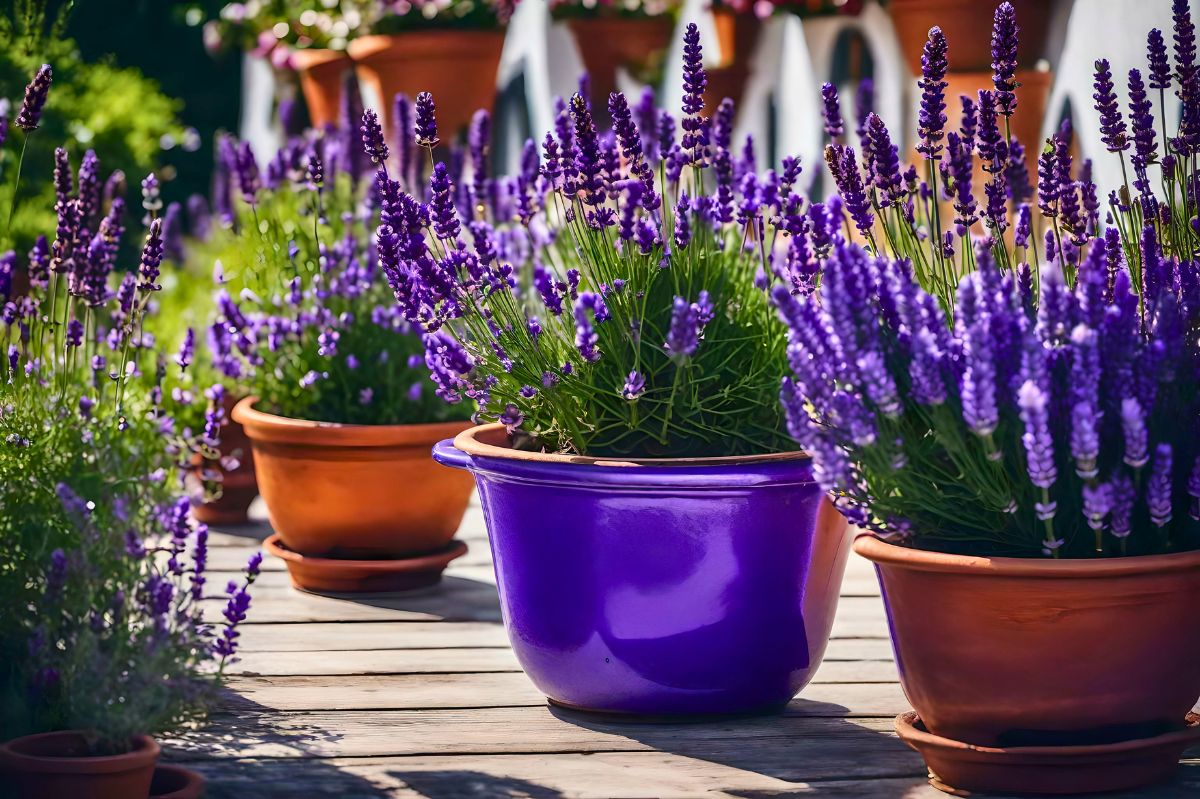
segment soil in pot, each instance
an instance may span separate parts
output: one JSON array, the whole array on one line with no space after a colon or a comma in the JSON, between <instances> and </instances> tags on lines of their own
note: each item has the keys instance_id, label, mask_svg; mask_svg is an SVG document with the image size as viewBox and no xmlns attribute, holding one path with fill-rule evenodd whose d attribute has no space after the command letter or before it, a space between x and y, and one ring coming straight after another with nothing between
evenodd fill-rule
<instances>
[{"instance_id":1,"label":"soil in pot","mask_svg":"<svg viewBox=\"0 0 1200 799\"><path fill-rule=\"evenodd\" d=\"M862 535L853 548L877 565L903 690L931 734L977 746L1099 745L1155 736L1177 728L1200 696L1200 617L1194 611L1200 604L1200 552L1090 560L1045 560L973 557L915 550Z\"/></svg>"},{"instance_id":2,"label":"soil in pot","mask_svg":"<svg viewBox=\"0 0 1200 799\"><path fill-rule=\"evenodd\" d=\"M157 743L147 736L136 737L132 751L116 755L89 755L83 734L75 731L62 731L28 736L12 740L0 746L0 772L15 799L138 799L149 796L150 786L160 749Z\"/></svg>"}]
</instances>

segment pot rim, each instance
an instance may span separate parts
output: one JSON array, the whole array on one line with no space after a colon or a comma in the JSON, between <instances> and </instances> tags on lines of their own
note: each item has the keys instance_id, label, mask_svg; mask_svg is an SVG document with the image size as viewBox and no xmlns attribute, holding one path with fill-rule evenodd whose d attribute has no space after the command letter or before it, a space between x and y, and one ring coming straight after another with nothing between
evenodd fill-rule
<instances>
[{"instance_id":1,"label":"pot rim","mask_svg":"<svg viewBox=\"0 0 1200 799\"><path fill-rule=\"evenodd\" d=\"M72 773L116 773L134 770L155 762L161 751L158 743L148 735L133 736L134 748L128 752L112 755L63 756L27 754L16 747L24 743L60 738L82 737L84 732L77 730L60 730L19 737L0 744L0 764L5 765L9 771L38 772L50 771Z\"/></svg>"},{"instance_id":2,"label":"pot rim","mask_svg":"<svg viewBox=\"0 0 1200 799\"><path fill-rule=\"evenodd\" d=\"M681 458L640 458L598 457L518 450L491 442L507 436L505 425L499 423L471 426L454 437L454 447L474 457L485 457L545 464L612 467L694 467L751 465L812 460L806 451L795 451L754 455Z\"/></svg>"},{"instance_id":3,"label":"pot rim","mask_svg":"<svg viewBox=\"0 0 1200 799\"><path fill-rule=\"evenodd\" d=\"M857 536L853 546L856 553L879 566L889 566L916 571L939 573L972 574L984 577L1026 577L1031 578L1084 579L1133 576L1195 570L1200 569L1200 550L1165 554L1089 559L1038 560L1025 558L970 556L915 549L894 545L881 540L873 534L865 532Z\"/></svg>"},{"instance_id":4,"label":"pot rim","mask_svg":"<svg viewBox=\"0 0 1200 799\"><path fill-rule=\"evenodd\" d=\"M240 400L231 413L232 419L243 426L252 442L286 443L314 446L370 447L413 446L426 447L437 441L457 434L472 423L468 420L400 425L366 425L316 421L281 416L254 408L260 397L252 395Z\"/></svg>"}]
</instances>

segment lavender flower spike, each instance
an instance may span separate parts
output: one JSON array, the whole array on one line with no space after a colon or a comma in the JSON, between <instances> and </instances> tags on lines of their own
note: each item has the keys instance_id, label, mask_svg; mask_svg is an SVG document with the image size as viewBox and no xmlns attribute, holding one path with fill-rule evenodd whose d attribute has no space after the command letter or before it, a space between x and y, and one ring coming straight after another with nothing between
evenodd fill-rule
<instances>
[{"instance_id":1,"label":"lavender flower spike","mask_svg":"<svg viewBox=\"0 0 1200 799\"><path fill-rule=\"evenodd\" d=\"M432 148L439 143L433 96L428 92L421 92L416 99L416 120L415 129L417 142L421 147Z\"/></svg>"},{"instance_id":2,"label":"lavender flower spike","mask_svg":"<svg viewBox=\"0 0 1200 799\"><path fill-rule=\"evenodd\" d=\"M945 89L948 85L944 79L949 66L948 59L948 43L940 27L930 28L921 60L922 76L917 83L922 92L918 117L918 134L920 141L916 149L930 160L935 160L940 156L946 121Z\"/></svg>"},{"instance_id":3,"label":"lavender flower spike","mask_svg":"<svg viewBox=\"0 0 1200 799\"><path fill-rule=\"evenodd\" d=\"M1025 431L1021 437L1026 451L1028 472L1032 483L1039 488L1050 489L1057 479L1057 473L1053 439L1049 429L1048 398L1045 391L1032 380L1027 380L1018 391L1018 404ZM1044 512L1053 515L1053 509L1045 507Z\"/></svg>"},{"instance_id":4,"label":"lavender flower spike","mask_svg":"<svg viewBox=\"0 0 1200 799\"><path fill-rule=\"evenodd\" d=\"M704 107L703 95L707 80L702 64L702 52L698 27L693 23L689 23L684 35L683 93L682 108L684 116L681 125L684 132L681 141L681 149L689 155L691 163L703 164L708 140L706 123L700 115Z\"/></svg>"},{"instance_id":5,"label":"lavender flower spike","mask_svg":"<svg viewBox=\"0 0 1200 799\"><path fill-rule=\"evenodd\" d=\"M993 82L996 92L996 101L998 112L1005 117L1011 117L1017 106L1015 91L1020 85L1015 79L1019 28L1016 23L1015 9L1010 2L1003 2L995 12L991 46L992 56Z\"/></svg>"},{"instance_id":6,"label":"lavender flower spike","mask_svg":"<svg viewBox=\"0 0 1200 799\"><path fill-rule=\"evenodd\" d=\"M826 82L821 86L822 106L825 133L833 140L837 141L844 135L844 125L837 90L833 84Z\"/></svg>"},{"instance_id":7,"label":"lavender flower spike","mask_svg":"<svg viewBox=\"0 0 1200 799\"><path fill-rule=\"evenodd\" d=\"M1146 490L1146 498L1151 522L1158 527L1165 527L1172 520L1172 499L1171 495L1172 479L1172 449L1169 443L1161 443L1156 448L1153 466Z\"/></svg>"},{"instance_id":8,"label":"lavender flower spike","mask_svg":"<svg viewBox=\"0 0 1200 799\"><path fill-rule=\"evenodd\" d=\"M161 286L157 284L164 251L164 244L162 234L163 219L155 217L151 222L146 242L143 248L139 270L139 290L146 292L152 292L161 290Z\"/></svg>"},{"instance_id":9,"label":"lavender flower spike","mask_svg":"<svg viewBox=\"0 0 1200 799\"><path fill-rule=\"evenodd\" d=\"M1162 91L1171 87L1171 77L1166 45L1161 30L1155 28L1148 33L1147 42L1148 84L1150 88Z\"/></svg>"},{"instance_id":10,"label":"lavender flower spike","mask_svg":"<svg viewBox=\"0 0 1200 799\"><path fill-rule=\"evenodd\" d=\"M1126 124L1119 108L1113 84L1109 63L1105 58L1095 61L1094 94L1094 106L1100 116L1101 139L1110 153L1122 152L1130 148Z\"/></svg>"},{"instance_id":11,"label":"lavender flower spike","mask_svg":"<svg viewBox=\"0 0 1200 799\"><path fill-rule=\"evenodd\" d=\"M16 119L16 124L27 133L37 129L40 124L42 114L52 81L52 70L49 64L43 64L26 88L23 101Z\"/></svg>"},{"instance_id":12,"label":"lavender flower spike","mask_svg":"<svg viewBox=\"0 0 1200 799\"><path fill-rule=\"evenodd\" d=\"M377 166L385 165L389 155L389 150L384 138L384 134L376 113L369 109L363 112L360 129L364 151L371 159L373 164Z\"/></svg>"}]
</instances>

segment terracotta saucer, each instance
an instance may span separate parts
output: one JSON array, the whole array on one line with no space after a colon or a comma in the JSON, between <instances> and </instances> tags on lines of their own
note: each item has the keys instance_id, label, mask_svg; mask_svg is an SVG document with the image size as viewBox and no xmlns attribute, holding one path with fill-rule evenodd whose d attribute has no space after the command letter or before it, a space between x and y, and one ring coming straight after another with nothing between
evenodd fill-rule
<instances>
[{"instance_id":1,"label":"terracotta saucer","mask_svg":"<svg viewBox=\"0 0 1200 799\"><path fill-rule=\"evenodd\" d=\"M277 533L264 540L263 548L269 553L285 561L293 586L301 590L318 593L349 594L379 593L408 591L434 585L440 581L444 570L451 561L465 554L468 549L465 543L454 539L444 548L431 554L401 559L357 560L329 558L302 555L287 548Z\"/></svg>"},{"instance_id":2,"label":"terracotta saucer","mask_svg":"<svg viewBox=\"0 0 1200 799\"><path fill-rule=\"evenodd\" d=\"M204 795L205 781L201 775L193 771L178 766L159 763L155 767L150 792L149 799L199 799Z\"/></svg>"},{"instance_id":3,"label":"terracotta saucer","mask_svg":"<svg viewBox=\"0 0 1200 799\"><path fill-rule=\"evenodd\" d=\"M1200 742L1200 714L1188 713L1184 728L1156 736L1110 744L1081 746L1041 746L998 748L977 746L937 736L926 730L915 712L910 711L895 717L895 730L902 740L922 755L929 770L931 786L949 793L964 796L969 792L1061 794L1088 794L1132 789L1169 780L1175 772L1183 751Z\"/></svg>"}]
</instances>

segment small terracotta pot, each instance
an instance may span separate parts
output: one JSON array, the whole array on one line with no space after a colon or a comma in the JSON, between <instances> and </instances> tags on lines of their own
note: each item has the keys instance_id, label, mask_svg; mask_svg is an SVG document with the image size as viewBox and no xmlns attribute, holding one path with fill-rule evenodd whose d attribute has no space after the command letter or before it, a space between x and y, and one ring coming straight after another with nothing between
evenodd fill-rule
<instances>
[{"instance_id":1,"label":"small terracotta pot","mask_svg":"<svg viewBox=\"0 0 1200 799\"><path fill-rule=\"evenodd\" d=\"M1200 551L1166 555L1088 560L1043 560L971 557L916 550L861 536L853 549L876 564L903 690L931 734L963 743L989 747L1092 745L1149 737L1180 728L1200 693Z\"/></svg>"},{"instance_id":2,"label":"small terracotta pot","mask_svg":"<svg viewBox=\"0 0 1200 799\"><path fill-rule=\"evenodd\" d=\"M299 71L301 88L303 92L312 125L317 128L338 122L344 75L354 64L345 51L324 49L297 49L292 54L293 62Z\"/></svg>"},{"instance_id":3,"label":"small terracotta pot","mask_svg":"<svg viewBox=\"0 0 1200 799\"><path fill-rule=\"evenodd\" d=\"M107 756L87 756L83 733L76 731L60 731L21 737L0 745L0 775L15 799L136 799L149 796L151 783L160 749L157 743L147 736L136 736L132 751L123 754Z\"/></svg>"},{"instance_id":4,"label":"small terracotta pot","mask_svg":"<svg viewBox=\"0 0 1200 799\"><path fill-rule=\"evenodd\" d=\"M991 36L995 11L999 3L986 0L891 0L886 6L895 26L899 44L910 69L915 75L919 75L922 50L931 27L939 25L948 39L950 68L956 71L985 71L991 68ZM1049 0L1009 0L1015 6L1017 23L1019 27L1018 62L1022 68L1032 69L1044 54L1053 2Z\"/></svg>"},{"instance_id":5,"label":"small terracotta pot","mask_svg":"<svg viewBox=\"0 0 1200 799\"><path fill-rule=\"evenodd\" d=\"M599 16L591 17L569 18L567 24L576 42L591 83L593 112L602 125L608 122L607 100L610 94L617 90L617 70L622 67L636 79L648 82L661 65L668 49L675 26L674 19L668 15L645 18L631 18Z\"/></svg>"},{"instance_id":6,"label":"small terracotta pot","mask_svg":"<svg viewBox=\"0 0 1200 799\"><path fill-rule=\"evenodd\" d=\"M739 104L751 74L750 64L763 24L754 13L737 13L725 8L713 9L713 18L716 30L720 56L720 63L707 70L707 85L705 91L705 113L712 114L726 96Z\"/></svg>"},{"instance_id":7,"label":"small terracotta pot","mask_svg":"<svg viewBox=\"0 0 1200 799\"><path fill-rule=\"evenodd\" d=\"M439 136L444 141L450 141L467 126L477 109L491 110L495 100L497 75L505 37L504 30L429 30L390 35L371 35L358 38L350 43L348 50L355 63L360 83L371 90L388 109L395 94L403 93L413 98L422 91L429 91L435 99ZM384 118L390 134L391 114L384 114Z\"/></svg>"},{"instance_id":8,"label":"small terracotta pot","mask_svg":"<svg viewBox=\"0 0 1200 799\"><path fill-rule=\"evenodd\" d=\"M205 780L199 773L178 766L161 764L155 768L150 789L149 799L199 799L204 795L205 787Z\"/></svg>"},{"instance_id":9,"label":"small terracotta pot","mask_svg":"<svg viewBox=\"0 0 1200 799\"><path fill-rule=\"evenodd\" d=\"M250 442L242 425L232 420L232 410L238 400L227 394L224 403L226 415L220 431L220 450L222 455L235 457L238 461L237 469L226 470L217 463L206 461L198 454L193 462L199 468L219 470L222 476L220 497L213 501L194 506L191 513L197 520L209 525L228 524L245 524L248 520L248 508L258 494L258 488Z\"/></svg>"},{"instance_id":10,"label":"small terracotta pot","mask_svg":"<svg viewBox=\"0 0 1200 799\"><path fill-rule=\"evenodd\" d=\"M243 425L251 441L260 490L266 504L271 523L288 549L304 555L340 558L406 558L434 553L446 548L459 527L470 497L473 482L470 476L435 464L429 455L434 444L471 426L467 421L411 425L346 425L286 418L254 409L257 398L249 397L236 404L232 418Z\"/></svg>"}]
</instances>

